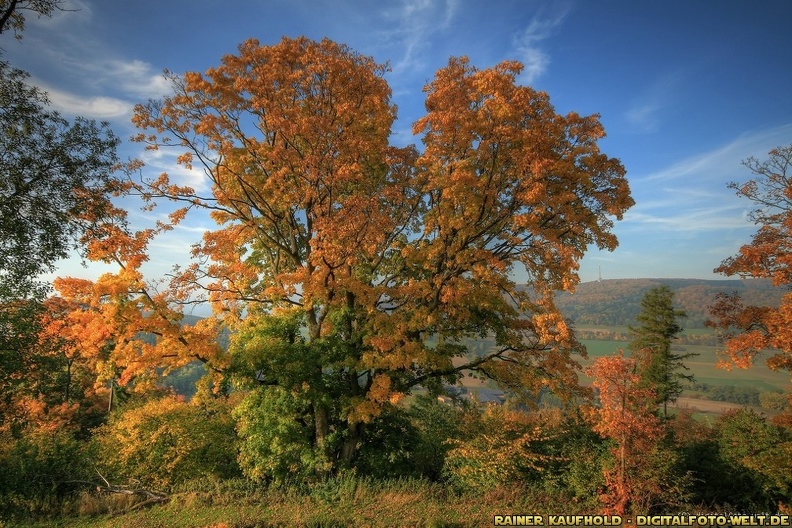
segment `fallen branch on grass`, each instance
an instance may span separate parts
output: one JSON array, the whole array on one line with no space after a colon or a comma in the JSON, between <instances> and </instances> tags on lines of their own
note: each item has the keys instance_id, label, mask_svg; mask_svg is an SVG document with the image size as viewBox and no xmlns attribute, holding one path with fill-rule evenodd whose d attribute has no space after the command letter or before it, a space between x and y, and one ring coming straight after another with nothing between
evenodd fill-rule
<instances>
[{"instance_id":1,"label":"fallen branch on grass","mask_svg":"<svg viewBox=\"0 0 792 528\"><path fill-rule=\"evenodd\" d=\"M95 482L82 480L73 480L64 482L63 484L83 484L93 488L99 493L114 494L118 494L147 497L143 501L134 505L127 510L129 511L155 504L167 502L171 496L167 493L141 488L136 489L122 486L113 486L99 471L95 469L96 473L103 480L104 486Z\"/></svg>"}]
</instances>

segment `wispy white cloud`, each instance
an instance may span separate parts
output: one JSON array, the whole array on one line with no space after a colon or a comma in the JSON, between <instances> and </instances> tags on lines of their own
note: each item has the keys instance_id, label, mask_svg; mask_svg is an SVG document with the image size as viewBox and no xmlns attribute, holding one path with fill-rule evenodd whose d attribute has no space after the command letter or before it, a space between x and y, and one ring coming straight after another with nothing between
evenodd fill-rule
<instances>
[{"instance_id":1,"label":"wispy white cloud","mask_svg":"<svg viewBox=\"0 0 792 528\"><path fill-rule=\"evenodd\" d=\"M644 92L636 97L630 104L624 116L628 123L638 131L644 133L656 132L660 125L663 111L673 104L679 90L679 86L683 80L683 74L679 72L673 72L662 75L655 79L653 83L648 86Z\"/></svg>"},{"instance_id":2,"label":"wispy white cloud","mask_svg":"<svg viewBox=\"0 0 792 528\"><path fill-rule=\"evenodd\" d=\"M169 84L161 71L157 71L149 64L143 61L135 59L126 60L115 57L100 57L88 55L84 55L78 58L72 55L68 58L63 57L59 64L68 64L68 68L82 79L90 80L90 86L81 87L94 92L98 91L108 93L112 92L118 97L123 97L129 100L130 104L144 99L161 97L168 92ZM76 94L72 94L73 99L86 96Z\"/></svg>"},{"instance_id":3,"label":"wispy white cloud","mask_svg":"<svg viewBox=\"0 0 792 528\"><path fill-rule=\"evenodd\" d=\"M628 110L625 115L626 120L632 125L636 127L643 132L653 132L658 128L659 111L666 106L657 98L649 100L646 100L633 104Z\"/></svg>"},{"instance_id":4,"label":"wispy white cloud","mask_svg":"<svg viewBox=\"0 0 792 528\"><path fill-rule=\"evenodd\" d=\"M94 70L95 86L103 85L114 86L114 89L99 89L98 93L104 93L109 95L94 95L90 93L53 87L47 83L36 78L31 79L32 83L48 94L48 98L54 109L67 116L81 116L89 119L127 121L131 115L135 104L147 99L161 97L168 93L169 85L163 75L144 74L137 76L132 74L136 66L134 61L125 66L117 61L114 68L101 69L98 62L91 66ZM144 68L137 66L138 71L142 72ZM128 75L123 74L124 70L130 71Z\"/></svg>"},{"instance_id":5,"label":"wispy white cloud","mask_svg":"<svg viewBox=\"0 0 792 528\"><path fill-rule=\"evenodd\" d=\"M139 98L158 98L169 92L170 86L168 81L161 72L155 71L151 65L143 61L132 60L108 59L91 65L91 68L103 84L116 87L122 93Z\"/></svg>"},{"instance_id":6,"label":"wispy white cloud","mask_svg":"<svg viewBox=\"0 0 792 528\"><path fill-rule=\"evenodd\" d=\"M733 179L742 179L742 175L746 175L746 169L741 164L742 160L752 156L762 159L771 149L781 145L787 144L792 136L792 123L765 130L746 133L724 145L702 153L684 159L673 164L666 168L636 179L636 183L642 184L659 181L670 181L685 178L685 185L702 180L719 181L724 185Z\"/></svg>"},{"instance_id":7,"label":"wispy white cloud","mask_svg":"<svg viewBox=\"0 0 792 528\"><path fill-rule=\"evenodd\" d=\"M554 14L547 16L543 13L536 14L525 29L513 37L513 46L520 60L525 66L520 80L528 85L533 82L546 71L551 59L546 51L541 47L541 43L552 36L563 23L569 12L569 7L559 3Z\"/></svg>"},{"instance_id":8,"label":"wispy white cloud","mask_svg":"<svg viewBox=\"0 0 792 528\"><path fill-rule=\"evenodd\" d=\"M718 147L672 163L667 167L649 174L630 178L636 205L626 213L624 218L615 228L621 246L618 251L619 263L628 269L640 270L640 276L681 276L714 277L712 271L722 259L736 252L741 244L747 242L756 227L747 217L752 204L737 197L726 185L731 180L743 181L751 176L739 162L750 156L764 159L769 150L781 144L787 143L792 135L792 123L784 126L747 133ZM598 260L587 256L586 274L589 279Z\"/></svg>"},{"instance_id":9,"label":"wispy white cloud","mask_svg":"<svg viewBox=\"0 0 792 528\"><path fill-rule=\"evenodd\" d=\"M459 0L403 0L394 7L384 10L382 14L390 29L381 34L393 48L402 50L401 58L396 59L392 67L395 73L419 70L425 66L424 51L431 46L431 38L433 34L447 30L450 26L458 9Z\"/></svg>"},{"instance_id":10,"label":"wispy white cloud","mask_svg":"<svg viewBox=\"0 0 792 528\"><path fill-rule=\"evenodd\" d=\"M30 80L47 91L56 108L63 113L101 119L125 118L129 115L133 104L149 98L161 97L168 92L169 85L163 74L148 63L133 57L123 57L113 52L110 46L85 31L93 16L90 5L80 0L70 0L64 4L64 11L57 11L51 19L47 18L36 19L35 23L42 26L38 32L26 34L19 49L11 50L17 53L24 53L30 49L35 49L37 61L47 64L47 70L42 70ZM58 87L52 87L54 80L58 79Z\"/></svg>"},{"instance_id":11,"label":"wispy white cloud","mask_svg":"<svg viewBox=\"0 0 792 528\"><path fill-rule=\"evenodd\" d=\"M82 96L46 86L40 86L46 92L54 108L65 115L78 115L92 119L107 120L131 115L132 106L130 102L116 98L101 96Z\"/></svg>"},{"instance_id":12,"label":"wispy white cloud","mask_svg":"<svg viewBox=\"0 0 792 528\"><path fill-rule=\"evenodd\" d=\"M636 204L615 227L621 245L612 255L594 251L587 255L581 266L581 276L585 280L597 280L598 266L608 264L603 271L604 276L628 276L661 277L666 276L710 278L719 277L713 271L723 259L737 252L741 244L747 243L756 228L747 215L752 204L737 197L725 185L731 180L741 181L750 178L750 172L739 163L750 156L765 159L770 149L787 143L792 135L792 123L782 126L746 133L724 144L670 164L661 170L631 178Z\"/></svg>"},{"instance_id":13,"label":"wispy white cloud","mask_svg":"<svg viewBox=\"0 0 792 528\"><path fill-rule=\"evenodd\" d=\"M181 186L188 186L194 189L198 193L209 193L211 190L211 185L209 179L203 171L197 164L194 168L190 170L177 163L177 157L184 153L183 149L173 148L160 148L162 149L143 151L139 156L140 160L146 165L145 173L149 175L154 175L164 173L168 174L172 183Z\"/></svg>"},{"instance_id":14,"label":"wispy white cloud","mask_svg":"<svg viewBox=\"0 0 792 528\"><path fill-rule=\"evenodd\" d=\"M632 230L647 234L649 229L656 232L663 231L678 234L684 233L686 234L739 229L752 229L740 207L729 206L723 207L714 206L712 207L693 207L677 208L678 214L669 214L668 208L653 214L648 212L634 211L626 213L622 227L624 231Z\"/></svg>"}]
</instances>

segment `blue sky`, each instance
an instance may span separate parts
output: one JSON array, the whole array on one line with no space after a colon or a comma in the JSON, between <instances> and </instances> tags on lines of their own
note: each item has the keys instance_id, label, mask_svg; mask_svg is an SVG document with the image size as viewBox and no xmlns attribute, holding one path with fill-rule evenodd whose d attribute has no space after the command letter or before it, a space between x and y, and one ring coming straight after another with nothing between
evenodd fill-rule
<instances>
[{"instance_id":1,"label":"blue sky","mask_svg":"<svg viewBox=\"0 0 792 528\"><path fill-rule=\"evenodd\" d=\"M33 82L49 92L53 105L65 115L107 120L124 140L134 132L129 120L133 104L168 93L161 72L205 71L251 36L273 45L283 36L329 37L392 67L387 77L400 113L393 134L394 144L421 143L409 133L413 122L423 114L423 86L451 56L467 55L479 69L507 59L517 59L526 66L520 81L548 93L558 112L599 113L608 135L601 143L604 152L624 162L636 204L616 227L621 246L613 253L591 251L581 263L582 281L596 280L601 268L603 278L659 277L718 278L711 270L748 240L756 228L746 218L751 204L736 197L725 184L751 177L740 161L750 156L764 159L771 148L792 143L792 2L785 0L600 0L596 1L476 0L268 0L139 0L133 1L69 0L70 12L57 13L52 19L30 19L21 43L3 34L4 59L31 73ZM186 260L189 247L210 224L198 221L178 229L152 244L151 276ZM102 267L82 268L76 259L62 263L57 274L94 278ZM152 173L175 170L173 158L147 156ZM144 228L151 223L151 216L133 209L132 220ZM120 152L123 158L140 156L139 147L125 142ZM200 186L196 175L182 174L182 178Z\"/></svg>"}]
</instances>

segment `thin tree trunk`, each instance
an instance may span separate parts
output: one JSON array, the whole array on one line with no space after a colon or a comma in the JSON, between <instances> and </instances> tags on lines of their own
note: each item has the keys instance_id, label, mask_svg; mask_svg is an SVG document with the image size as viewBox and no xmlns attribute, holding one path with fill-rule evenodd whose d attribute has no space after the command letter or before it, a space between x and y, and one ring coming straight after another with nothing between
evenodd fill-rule
<instances>
[{"instance_id":1,"label":"thin tree trunk","mask_svg":"<svg viewBox=\"0 0 792 528\"><path fill-rule=\"evenodd\" d=\"M328 453L327 452L326 440L329 433L329 425L328 408L323 404L315 401L314 406L314 415L315 437L316 447L323 456L327 457Z\"/></svg>"},{"instance_id":2,"label":"thin tree trunk","mask_svg":"<svg viewBox=\"0 0 792 528\"><path fill-rule=\"evenodd\" d=\"M72 375L71 373L73 360L71 359L67 359L67 366L66 379L64 393L64 401L70 402L70 390Z\"/></svg>"},{"instance_id":3,"label":"thin tree trunk","mask_svg":"<svg viewBox=\"0 0 792 528\"><path fill-rule=\"evenodd\" d=\"M4 27L8 21L15 10L18 0L11 0L8 7L5 11L0 14L0 33L2 33Z\"/></svg>"},{"instance_id":4,"label":"thin tree trunk","mask_svg":"<svg viewBox=\"0 0 792 528\"><path fill-rule=\"evenodd\" d=\"M344 465L348 467L351 466L356 454L358 445L362 434L363 424L359 422L354 424L350 424L348 429L349 433L342 446L341 459Z\"/></svg>"}]
</instances>

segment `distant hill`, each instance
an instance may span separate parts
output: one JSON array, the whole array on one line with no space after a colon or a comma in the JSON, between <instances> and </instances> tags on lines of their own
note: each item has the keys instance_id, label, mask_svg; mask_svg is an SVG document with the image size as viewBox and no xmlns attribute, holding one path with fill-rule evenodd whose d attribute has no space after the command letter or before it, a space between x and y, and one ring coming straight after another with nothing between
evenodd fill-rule
<instances>
[{"instance_id":1,"label":"distant hill","mask_svg":"<svg viewBox=\"0 0 792 528\"><path fill-rule=\"evenodd\" d=\"M708 309L718 293L726 293L739 292L747 304L770 306L779 306L782 296L789 291L784 288L774 288L768 279L740 280L666 279L612 279L579 284L574 294L566 293L559 293L556 299L557 305L564 315L578 325L598 325L617 326L636 325L635 318L640 311L640 303L645 293L652 288L662 285L668 286L674 293L675 304L686 311L689 317L682 323L685 328L701 328L709 317Z\"/></svg>"}]
</instances>

